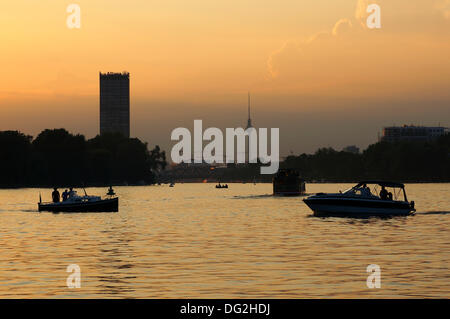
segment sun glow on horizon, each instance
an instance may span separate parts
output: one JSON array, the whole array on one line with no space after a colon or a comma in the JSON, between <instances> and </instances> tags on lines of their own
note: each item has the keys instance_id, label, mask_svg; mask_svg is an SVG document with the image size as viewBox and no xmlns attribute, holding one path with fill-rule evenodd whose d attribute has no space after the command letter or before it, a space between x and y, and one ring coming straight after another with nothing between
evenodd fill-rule
<instances>
[{"instance_id":1,"label":"sun glow on horizon","mask_svg":"<svg viewBox=\"0 0 450 319\"><path fill-rule=\"evenodd\" d=\"M398 0L394 2L385 0L369 1L381 5L382 29L372 30L365 27L367 0L361 0L267 1L262 5L256 0L234 1L216 1L196 0L188 2L177 0L161 3L137 0L126 3L119 1L77 1L81 9L81 29L68 29L66 23L68 2L18 0L5 3L0 14L0 45L3 61L0 82L0 130L13 128L34 132L42 128L65 126L93 135L97 131L98 111L98 71L131 72L131 98L134 133L148 140L164 141L168 138L155 130L164 125L156 123L150 127L145 121L157 119L171 128L179 122L177 117L191 123L193 116L229 119L232 114L224 114L224 109L241 112L240 107L245 108L245 94L249 90L253 91L257 105L256 122L263 124L273 120L288 131L298 126L298 118L317 118L319 112L340 111L338 121L353 117L352 112L362 108L376 116L359 119L372 129L380 126L385 113L401 119L405 105L409 105L406 121L442 121L442 110L449 119L450 83L450 4L447 0L419 1ZM282 115L278 123L273 115L274 108ZM313 138L310 146L325 143L319 139ZM296 140L292 138L286 142L286 151ZM354 143L367 143L370 137L364 137ZM345 143L336 137L330 143ZM423 103L427 103L427 113L423 113ZM349 137L344 131L341 140Z\"/></svg>"}]
</instances>

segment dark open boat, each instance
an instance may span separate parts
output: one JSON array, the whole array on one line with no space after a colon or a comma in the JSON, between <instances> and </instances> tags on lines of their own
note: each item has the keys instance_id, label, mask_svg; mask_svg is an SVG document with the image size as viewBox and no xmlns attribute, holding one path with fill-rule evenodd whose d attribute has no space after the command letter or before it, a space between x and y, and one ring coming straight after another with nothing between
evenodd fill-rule
<instances>
[{"instance_id":1,"label":"dark open boat","mask_svg":"<svg viewBox=\"0 0 450 319\"><path fill-rule=\"evenodd\" d=\"M406 216L416 211L414 201L409 202L407 198L404 184L394 182L380 181L363 181L345 192L335 193L319 193L303 200L307 206L313 210L315 216L355 217L378 216ZM378 185L383 190L389 188L393 188L393 193L386 190L385 196L378 196ZM366 185L373 184L376 185L372 190Z\"/></svg>"},{"instance_id":2,"label":"dark open boat","mask_svg":"<svg viewBox=\"0 0 450 319\"><path fill-rule=\"evenodd\" d=\"M43 211L54 212L118 212L118 197L114 196L115 195L111 187L108 193L108 197L103 199L99 196L88 196L87 194L84 196L78 196L75 191L74 196L64 201L58 202L52 202L44 203L40 200L38 204L38 208L39 212Z\"/></svg>"},{"instance_id":3,"label":"dark open boat","mask_svg":"<svg viewBox=\"0 0 450 319\"><path fill-rule=\"evenodd\" d=\"M273 194L280 196L296 196L304 194L305 190L305 182L301 179L299 174L297 171L290 169L280 169L274 177L273 180Z\"/></svg>"},{"instance_id":4,"label":"dark open boat","mask_svg":"<svg viewBox=\"0 0 450 319\"><path fill-rule=\"evenodd\" d=\"M60 212L118 212L118 197L110 199L103 199L96 201L90 201L74 202L66 203L68 202L52 203L38 203L38 207L39 211Z\"/></svg>"}]
</instances>

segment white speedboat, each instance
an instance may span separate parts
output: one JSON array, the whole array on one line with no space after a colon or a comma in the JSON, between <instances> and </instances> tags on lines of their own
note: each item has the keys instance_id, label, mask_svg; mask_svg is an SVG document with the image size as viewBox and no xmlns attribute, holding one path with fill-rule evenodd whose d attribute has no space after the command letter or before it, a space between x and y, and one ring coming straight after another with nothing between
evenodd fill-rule
<instances>
[{"instance_id":1,"label":"white speedboat","mask_svg":"<svg viewBox=\"0 0 450 319\"><path fill-rule=\"evenodd\" d=\"M392 182L378 181L363 181L345 192L335 193L319 193L303 200L307 206L313 210L315 216L356 216L360 217L369 216L404 216L409 215L415 212L414 201L409 202L406 195L404 184ZM368 185L374 185L372 191Z\"/></svg>"}]
</instances>

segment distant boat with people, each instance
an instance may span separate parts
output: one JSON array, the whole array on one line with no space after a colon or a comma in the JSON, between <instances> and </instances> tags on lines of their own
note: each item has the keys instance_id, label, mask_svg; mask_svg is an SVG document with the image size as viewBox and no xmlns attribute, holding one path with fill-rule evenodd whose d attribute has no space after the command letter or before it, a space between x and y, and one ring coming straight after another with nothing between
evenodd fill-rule
<instances>
[{"instance_id":1,"label":"distant boat with people","mask_svg":"<svg viewBox=\"0 0 450 319\"><path fill-rule=\"evenodd\" d=\"M52 194L52 202L42 202L41 195L38 205L39 212L43 211L54 212L118 212L118 198L111 186L110 187L105 199L100 196L93 196L87 195L86 190L84 196L79 196L76 191L71 188L70 191L63 192L62 201L60 199L59 191L55 188Z\"/></svg>"},{"instance_id":2,"label":"distant boat with people","mask_svg":"<svg viewBox=\"0 0 450 319\"><path fill-rule=\"evenodd\" d=\"M404 184L400 183L384 181L362 181L347 191L336 193L319 193L303 200L308 207L313 211L315 216L325 216L350 217L355 216L359 217L372 216L406 216L415 212L415 205L414 201L408 202ZM368 185L374 185L372 189ZM392 188L392 192L387 190Z\"/></svg>"},{"instance_id":3,"label":"distant boat with people","mask_svg":"<svg viewBox=\"0 0 450 319\"><path fill-rule=\"evenodd\" d=\"M228 184L219 184L221 183L217 184L215 187L218 189L220 189L224 188L228 189Z\"/></svg>"},{"instance_id":4,"label":"distant boat with people","mask_svg":"<svg viewBox=\"0 0 450 319\"><path fill-rule=\"evenodd\" d=\"M280 196L296 196L304 194L306 189L304 181L300 178L300 174L295 170L291 169L280 169L274 177L273 180L273 194Z\"/></svg>"}]
</instances>

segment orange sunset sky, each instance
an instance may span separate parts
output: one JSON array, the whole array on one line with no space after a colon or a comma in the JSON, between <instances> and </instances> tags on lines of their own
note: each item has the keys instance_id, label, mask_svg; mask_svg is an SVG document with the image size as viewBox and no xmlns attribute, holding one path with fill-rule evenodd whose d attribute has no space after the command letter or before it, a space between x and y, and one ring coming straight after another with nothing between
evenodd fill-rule
<instances>
[{"instance_id":1,"label":"orange sunset sky","mask_svg":"<svg viewBox=\"0 0 450 319\"><path fill-rule=\"evenodd\" d=\"M116 0L17 0L1 1L0 10L0 130L18 130L34 136L44 128L64 127L74 133L81 133L90 138L99 132L99 71L129 71L131 75L131 135L171 152L170 132L178 126L192 128L194 119L202 119L205 127L237 127L246 125L247 90L252 92L253 123L257 127L280 127L281 154L313 152L319 147L330 146L337 148L354 144L363 148L377 140L377 134L383 126L397 124L450 125L450 0L227 0L141 0L120 1ZM381 29L368 29L365 23L367 17L366 8L370 2L381 6ZM68 29L66 6L75 2L81 6L81 29Z\"/></svg>"}]
</instances>

